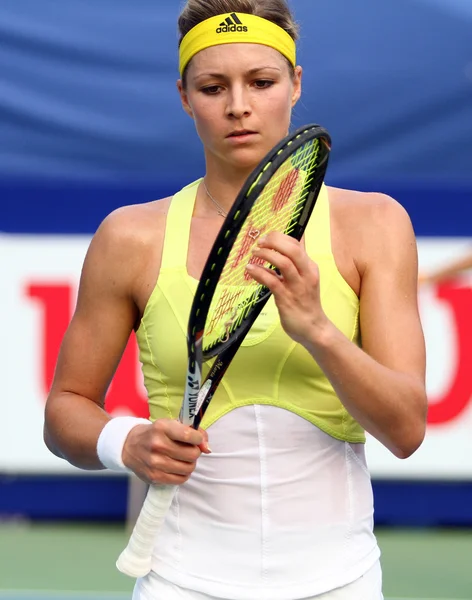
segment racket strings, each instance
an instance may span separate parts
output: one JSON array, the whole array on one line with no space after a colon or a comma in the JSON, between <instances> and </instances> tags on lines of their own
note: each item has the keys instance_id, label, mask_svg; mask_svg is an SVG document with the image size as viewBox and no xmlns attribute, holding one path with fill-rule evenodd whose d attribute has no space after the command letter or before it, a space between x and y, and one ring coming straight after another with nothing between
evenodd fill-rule
<instances>
[{"instance_id":1,"label":"racket strings","mask_svg":"<svg viewBox=\"0 0 472 600\"><path fill-rule=\"evenodd\" d=\"M211 303L203 337L203 352L207 351L217 344L227 341L232 333L237 330L256 304L267 294L268 290L250 277L246 270L247 263L256 264L269 269L273 268L271 264L252 255L253 250L262 236L274 231L290 234L297 225L318 166L320 139L312 139L305 143L282 164L268 182L253 205L234 243L222 272ZM266 168L271 167L269 162Z\"/></svg>"}]
</instances>

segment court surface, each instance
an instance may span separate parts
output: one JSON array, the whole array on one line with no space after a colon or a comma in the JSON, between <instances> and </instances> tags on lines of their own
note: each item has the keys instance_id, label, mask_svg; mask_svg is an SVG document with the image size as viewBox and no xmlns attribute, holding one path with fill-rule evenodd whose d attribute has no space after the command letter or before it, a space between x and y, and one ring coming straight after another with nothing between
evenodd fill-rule
<instances>
[{"instance_id":1,"label":"court surface","mask_svg":"<svg viewBox=\"0 0 472 600\"><path fill-rule=\"evenodd\" d=\"M124 600L130 598L134 581L117 572L114 563L127 539L123 526L98 524L32 524L18 522L0 524L0 600ZM384 592L387 600L472 600L472 530L408 530L391 528L376 531L383 554Z\"/></svg>"}]
</instances>

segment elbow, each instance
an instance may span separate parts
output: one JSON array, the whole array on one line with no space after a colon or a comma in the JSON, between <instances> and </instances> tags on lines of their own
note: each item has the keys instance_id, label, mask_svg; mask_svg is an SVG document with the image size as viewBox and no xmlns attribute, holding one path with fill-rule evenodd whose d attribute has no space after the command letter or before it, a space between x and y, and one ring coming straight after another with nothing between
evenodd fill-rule
<instances>
[{"instance_id":1,"label":"elbow","mask_svg":"<svg viewBox=\"0 0 472 600\"><path fill-rule=\"evenodd\" d=\"M50 452L54 453L55 454L54 446L53 446L49 432L48 432L46 424L45 424L43 428L43 439L44 443Z\"/></svg>"},{"instance_id":2,"label":"elbow","mask_svg":"<svg viewBox=\"0 0 472 600\"><path fill-rule=\"evenodd\" d=\"M45 412L44 412L43 435L43 439L44 443L48 449L52 452L54 452L53 449L53 445L50 432L49 433L48 424L48 403L46 403Z\"/></svg>"},{"instance_id":3,"label":"elbow","mask_svg":"<svg viewBox=\"0 0 472 600\"><path fill-rule=\"evenodd\" d=\"M57 447L54 441L54 437L51 431L51 427L50 407L47 401L46 405L44 417L43 432L43 440L45 445L50 452L54 455L60 458L64 458L64 457Z\"/></svg>"},{"instance_id":4,"label":"elbow","mask_svg":"<svg viewBox=\"0 0 472 600\"><path fill-rule=\"evenodd\" d=\"M403 417L403 426L400 425L397 430L398 434L396 437L395 442L391 448L392 453L399 459L406 459L412 456L420 447L425 439L427 423L427 407L428 405L426 393L423 389L418 395L416 405L416 410L410 406L408 414Z\"/></svg>"},{"instance_id":5,"label":"elbow","mask_svg":"<svg viewBox=\"0 0 472 600\"><path fill-rule=\"evenodd\" d=\"M420 447L424 439L425 432L422 433L418 432L418 434L409 436L408 439L402 441L402 443L397 445L391 449L396 458L402 459L406 459L412 456Z\"/></svg>"},{"instance_id":6,"label":"elbow","mask_svg":"<svg viewBox=\"0 0 472 600\"><path fill-rule=\"evenodd\" d=\"M43 440L45 445L50 452L56 456L62 458L53 444L50 436L46 428L47 427L44 427L43 432Z\"/></svg>"},{"instance_id":7,"label":"elbow","mask_svg":"<svg viewBox=\"0 0 472 600\"><path fill-rule=\"evenodd\" d=\"M56 447L53 442L50 434L45 423L43 429L43 439L44 443L50 452L56 456L60 458L63 458L62 454L60 453Z\"/></svg>"},{"instance_id":8,"label":"elbow","mask_svg":"<svg viewBox=\"0 0 472 600\"><path fill-rule=\"evenodd\" d=\"M391 450L396 457L400 459L406 459L410 457L419 449L423 442L426 434L426 414L423 416L419 416L415 419L410 418L407 426L397 440L395 446Z\"/></svg>"}]
</instances>

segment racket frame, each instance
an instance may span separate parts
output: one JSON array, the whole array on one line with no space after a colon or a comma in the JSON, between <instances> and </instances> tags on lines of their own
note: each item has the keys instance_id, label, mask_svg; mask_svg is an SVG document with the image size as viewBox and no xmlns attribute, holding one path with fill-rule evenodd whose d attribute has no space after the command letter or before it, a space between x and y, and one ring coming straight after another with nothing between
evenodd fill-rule
<instances>
[{"instance_id":1,"label":"racket frame","mask_svg":"<svg viewBox=\"0 0 472 600\"><path fill-rule=\"evenodd\" d=\"M298 224L287 234L294 238L300 240L314 208L326 172L331 144L331 139L328 131L315 123L299 128L276 145L260 162L245 182L227 216L215 240L206 262L195 294L190 313L187 332L188 366L184 400L179 418L183 423L190 424L197 429L210 402L228 366L250 328L259 315L271 294L265 286L261 286L259 292L249 313L245 315L237 329L229 335L226 340L214 344L207 352L203 351L203 334L212 298L232 247L254 204L272 177L287 159L286 148L291 156L308 141L316 138L325 146L323 155L316 169L316 176L309 183L310 187L302 214L297 218ZM219 355L202 385L202 363L217 355Z\"/></svg>"}]
</instances>

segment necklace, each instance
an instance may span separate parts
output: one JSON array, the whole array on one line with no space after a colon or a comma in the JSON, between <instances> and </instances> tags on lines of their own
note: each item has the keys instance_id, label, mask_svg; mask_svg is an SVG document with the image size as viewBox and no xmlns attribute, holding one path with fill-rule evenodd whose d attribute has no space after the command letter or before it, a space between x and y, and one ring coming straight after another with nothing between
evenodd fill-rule
<instances>
[{"instance_id":1,"label":"necklace","mask_svg":"<svg viewBox=\"0 0 472 600\"><path fill-rule=\"evenodd\" d=\"M219 215L225 217L226 217L228 213L224 211L220 204L219 204L209 192L204 179L203 178L202 182L207 195L216 207Z\"/></svg>"}]
</instances>

